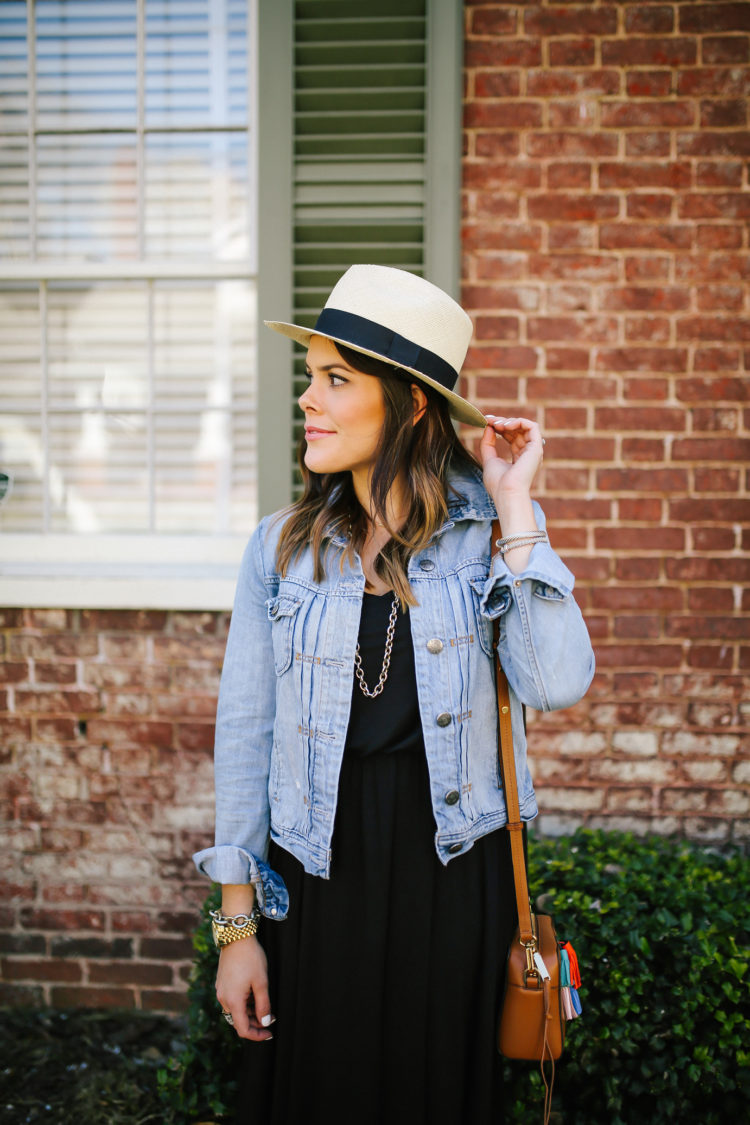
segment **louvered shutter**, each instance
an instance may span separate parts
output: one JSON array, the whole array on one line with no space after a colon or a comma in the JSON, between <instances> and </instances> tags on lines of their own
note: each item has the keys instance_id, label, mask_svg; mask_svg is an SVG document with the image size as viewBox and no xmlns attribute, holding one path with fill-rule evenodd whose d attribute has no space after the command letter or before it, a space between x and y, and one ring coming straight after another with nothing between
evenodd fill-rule
<instances>
[{"instance_id":1,"label":"louvered shutter","mask_svg":"<svg viewBox=\"0 0 750 1125\"><path fill-rule=\"evenodd\" d=\"M294 100L293 313L295 323L312 324L334 282L352 262L364 262L391 265L424 274L432 238L457 241L458 193L456 175L454 207L449 201L450 214L430 217L430 179L440 154L434 150L439 131L429 129L429 110L435 110L434 85L439 81L455 87L449 95L459 105L460 1L389 0L366 6L347 0L300 0L295 6ZM447 134L443 153L457 170L459 137L455 116L443 126ZM435 36L451 40L443 44L453 65L435 74L435 52L428 39ZM304 388L302 353L296 349L294 372L295 401ZM295 446L302 424L295 408L294 428ZM452 278L430 276L451 289Z\"/></svg>"}]
</instances>

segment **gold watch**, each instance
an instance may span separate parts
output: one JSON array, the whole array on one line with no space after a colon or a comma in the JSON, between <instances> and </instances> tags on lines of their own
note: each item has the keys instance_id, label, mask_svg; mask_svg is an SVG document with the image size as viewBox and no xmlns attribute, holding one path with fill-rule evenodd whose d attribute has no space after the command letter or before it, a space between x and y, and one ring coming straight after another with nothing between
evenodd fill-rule
<instances>
[{"instance_id":1,"label":"gold watch","mask_svg":"<svg viewBox=\"0 0 750 1125\"><path fill-rule=\"evenodd\" d=\"M257 907L254 907L250 913L231 916L224 915L221 910L210 911L212 936L217 949L237 941L256 934L261 914Z\"/></svg>"}]
</instances>

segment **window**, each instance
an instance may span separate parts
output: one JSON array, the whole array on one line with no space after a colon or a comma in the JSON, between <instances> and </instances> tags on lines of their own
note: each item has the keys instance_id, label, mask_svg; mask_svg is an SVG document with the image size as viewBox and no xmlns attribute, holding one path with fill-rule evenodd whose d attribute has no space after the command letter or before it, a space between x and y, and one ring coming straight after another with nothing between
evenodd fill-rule
<instances>
[{"instance_id":1,"label":"window","mask_svg":"<svg viewBox=\"0 0 750 1125\"><path fill-rule=\"evenodd\" d=\"M5 604L228 608L242 547L260 515L286 503L291 495L293 418L292 346L258 327L264 318L310 317L343 269L357 259L415 268L451 290L457 285L461 3L453 0L385 0L371 12L348 0L119 0L111 5L92 0L6 0L0 7L0 538L0 570Z\"/></svg>"}]
</instances>

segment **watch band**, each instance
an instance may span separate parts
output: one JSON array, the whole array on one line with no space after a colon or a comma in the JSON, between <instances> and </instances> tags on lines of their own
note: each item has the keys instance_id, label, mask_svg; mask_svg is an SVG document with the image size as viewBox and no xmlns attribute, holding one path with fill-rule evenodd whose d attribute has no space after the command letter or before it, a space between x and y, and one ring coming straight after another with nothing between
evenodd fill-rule
<instances>
[{"instance_id":1,"label":"watch band","mask_svg":"<svg viewBox=\"0 0 750 1125\"><path fill-rule=\"evenodd\" d=\"M248 914L240 914L233 916L226 916L220 910L210 911L212 935L216 948L220 949L226 945L256 934L261 916L257 906Z\"/></svg>"}]
</instances>

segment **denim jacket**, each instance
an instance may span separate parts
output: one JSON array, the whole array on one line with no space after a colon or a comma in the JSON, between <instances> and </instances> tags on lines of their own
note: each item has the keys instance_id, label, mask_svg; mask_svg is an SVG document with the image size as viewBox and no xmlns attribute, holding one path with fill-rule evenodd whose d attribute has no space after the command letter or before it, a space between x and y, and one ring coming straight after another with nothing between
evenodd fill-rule
<instances>
[{"instance_id":1,"label":"denim jacket","mask_svg":"<svg viewBox=\"0 0 750 1125\"><path fill-rule=\"evenodd\" d=\"M241 565L220 687L215 748L216 845L193 856L199 870L219 883L254 883L258 905L263 914L280 920L287 914L288 896L283 880L266 864L270 837L298 858L307 872L328 878L340 770L350 712L355 652L365 579L359 559L341 566L341 551L329 550L323 581L315 581L313 556L307 551L280 577L274 561L283 518L265 517L251 538ZM427 548L410 558L409 579L418 603L409 610L419 704L429 775L437 855L444 864L470 848L479 837L507 823L498 759L497 704L493 665L493 618L499 618L499 655L509 682L521 815L532 820L537 808L526 756L522 703L543 711L571 706L584 695L593 677L594 659L586 627L572 595L574 577L547 543L535 545L524 573L515 576L499 556L490 564L491 522L496 512L477 472L452 475L448 519ZM535 505L538 526L545 526L541 509ZM332 537L333 548L345 543Z\"/></svg>"}]
</instances>

